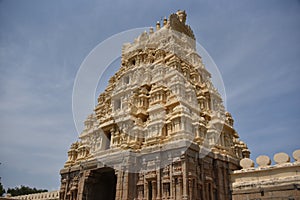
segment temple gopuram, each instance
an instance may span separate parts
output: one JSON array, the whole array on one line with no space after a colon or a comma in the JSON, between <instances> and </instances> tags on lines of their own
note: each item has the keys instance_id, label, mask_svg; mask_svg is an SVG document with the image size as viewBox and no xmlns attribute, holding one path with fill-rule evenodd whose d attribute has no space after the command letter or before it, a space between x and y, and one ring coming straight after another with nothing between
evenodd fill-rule
<instances>
[{"instance_id":1,"label":"temple gopuram","mask_svg":"<svg viewBox=\"0 0 300 200\"><path fill-rule=\"evenodd\" d=\"M245 143L239 140L239 136L234 127L234 121L230 113L225 110L221 96L212 83L210 74L203 63L201 55L197 54L195 37L192 30L186 23L186 12L181 10L156 23L156 27L142 33L131 43L123 44L120 68L110 79L106 88L98 97L98 103L92 114L88 116L84 123L85 127L78 140L72 144L68 152L68 158L61 172L61 186L58 197L62 200L155 200L161 199L178 200L225 200L234 198L247 199L240 195L243 191L242 179L240 173L249 172L249 168L253 167L249 157L250 153ZM233 187L232 181L239 181Z\"/></svg>"}]
</instances>

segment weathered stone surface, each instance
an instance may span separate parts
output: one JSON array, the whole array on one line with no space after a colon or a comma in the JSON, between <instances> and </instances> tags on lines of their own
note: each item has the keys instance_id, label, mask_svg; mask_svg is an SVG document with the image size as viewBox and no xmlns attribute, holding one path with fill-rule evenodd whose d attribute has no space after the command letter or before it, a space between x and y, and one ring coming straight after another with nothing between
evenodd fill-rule
<instances>
[{"instance_id":1,"label":"weathered stone surface","mask_svg":"<svg viewBox=\"0 0 300 200\"><path fill-rule=\"evenodd\" d=\"M277 164L281 164L290 162L290 156L289 158L288 154L282 152L280 153L275 154L273 160L274 158L274 160Z\"/></svg>"},{"instance_id":2,"label":"weathered stone surface","mask_svg":"<svg viewBox=\"0 0 300 200\"><path fill-rule=\"evenodd\" d=\"M243 158L240 162L240 164L243 169L247 169L253 167L254 167L254 163L253 160L252 160L248 158Z\"/></svg>"},{"instance_id":3,"label":"weathered stone surface","mask_svg":"<svg viewBox=\"0 0 300 200\"><path fill-rule=\"evenodd\" d=\"M295 160L296 161L300 162L300 149L296 150L293 152L293 157Z\"/></svg>"},{"instance_id":4,"label":"weathered stone surface","mask_svg":"<svg viewBox=\"0 0 300 200\"><path fill-rule=\"evenodd\" d=\"M271 164L271 161L269 157L265 155L260 155L262 156L258 156L256 159L256 163L261 167L267 166Z\"/></svg>"}]
</instances>

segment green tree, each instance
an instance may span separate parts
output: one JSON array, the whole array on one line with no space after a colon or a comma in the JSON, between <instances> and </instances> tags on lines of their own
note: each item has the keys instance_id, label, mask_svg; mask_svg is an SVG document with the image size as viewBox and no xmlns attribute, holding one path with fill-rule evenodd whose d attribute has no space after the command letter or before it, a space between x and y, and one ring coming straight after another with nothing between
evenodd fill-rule
<instances>
[{"instance_id":1,"label":"green tree","mask_svg":"<svg viewBox=\"0 0 300 200\"><path fill-rule=\"evenodd\" d=\"M0 183L0 197L4 195L3 194L5 193L5 190L1 182Z\"/></svg>"},{"instance_id":2,"label":"green tree","mask_svg":"<svg viewBox=\"0 0 300 200\"><path fill-rule=\"evenodd\" d=\"M10 188L7 189L7 193L9 193L13 196L23 195L30 194L45 192L48 192L48 190L43 189L29 188L31 187L21 185L20 187Z\"/></svg>"}]
</instances>

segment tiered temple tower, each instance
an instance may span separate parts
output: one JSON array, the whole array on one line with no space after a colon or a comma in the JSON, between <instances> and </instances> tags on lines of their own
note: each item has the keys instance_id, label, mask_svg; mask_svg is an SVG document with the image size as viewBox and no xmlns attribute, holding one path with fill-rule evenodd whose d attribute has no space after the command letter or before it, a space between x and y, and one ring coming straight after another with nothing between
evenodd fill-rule
<instances>
[{"instance_id":1,"label":"tiered temple tower","mask_svg":"<svg viewBox=\"0 0 300 200\"><path fill-rule=\"evenodd\" d=\"M191 29L186 23L186 11L179 11L163 20L163 24L157 21L156 30L151 29L147 32L142 33L134 42L123 45L120 69L110 79L108 85L103 93L99 95L95 113L90 115L85 122L85 128L79 138L79 142L73 143L68 153L68 159L61 171L61 180L60 199L65 200L101 200L120 199L118 200L187 199L194 200L231 199L230 184L230 174L233 170L240 169L239 162L242 158L248 158L250 153L246 145L242 142L233 127L233 120L230 113L226 112L220 95L210 80L211 76L202 62L201 56L196 52L196 46L195 37Z\"/></svg>"}]
</instances>

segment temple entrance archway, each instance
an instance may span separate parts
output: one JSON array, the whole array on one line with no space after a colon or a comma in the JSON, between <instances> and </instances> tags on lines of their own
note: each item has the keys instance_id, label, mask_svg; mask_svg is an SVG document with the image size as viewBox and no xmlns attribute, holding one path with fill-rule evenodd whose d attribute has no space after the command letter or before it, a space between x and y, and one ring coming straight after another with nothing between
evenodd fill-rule
<instances>
[{"instance_id":1,"label":"temple entrance archway","mask_svg":"<svg viewBox=\"0 0 300 200\"><path fill-rule=\"evenodd\" d=\"M92 176L89 177L86 183L85 188L86 188L85 195L85 199L90 200L115 200L116 193L116 189L117 177L115 174L115 170L111 168L106 167L104 168L97 169L92 171Z\"/></svg>"}]
</instances>

